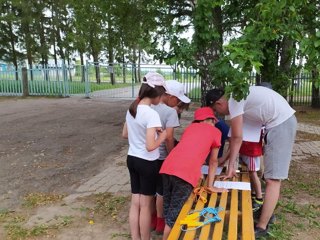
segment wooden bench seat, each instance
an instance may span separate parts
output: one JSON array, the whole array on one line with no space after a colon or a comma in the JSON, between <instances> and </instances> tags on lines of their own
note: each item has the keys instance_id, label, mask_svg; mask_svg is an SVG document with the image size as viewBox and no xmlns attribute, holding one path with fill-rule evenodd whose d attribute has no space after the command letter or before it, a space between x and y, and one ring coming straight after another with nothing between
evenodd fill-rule
<instances>
[{"instance_id":1,"label":"wooden bench seat","mask_svg":"<svg viewBox=\"0 0 320 240\"><path fill-rule=\"evenodd\" d=\"M255 239L254 234L254 225L252 211L251 191L235 190L228 191L230 192L208 194L204 192L202 195L208 199L207 203L203 203L203 201L199 200L195 202L196 197L194 193L191 194L182 209L169 236L168 240L185 239L195 239L204 240L211 239L215 240L222 239L235 240L240 239L244 240ZM190 211L201 210L206 207L221 207L225 209L218 214L222 221L209 224L195 230L187 231L182 231L181 228L180 220L184 219ZM238 178L234 178L232 181L250 182L248 173L241 173Z\"/></svg>"}]
</instances>

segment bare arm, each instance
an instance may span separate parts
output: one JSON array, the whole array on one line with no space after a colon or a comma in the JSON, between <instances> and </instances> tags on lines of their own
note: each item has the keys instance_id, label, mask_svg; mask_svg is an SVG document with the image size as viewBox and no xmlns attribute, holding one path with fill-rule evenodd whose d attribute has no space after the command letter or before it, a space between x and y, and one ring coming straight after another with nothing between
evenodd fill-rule
<instances>
[{"instance_id":1,"label":"bare arm","mask_svg":"<svg viewBox=\"0 0 320 240\"><path fill-rule=\"evenodd\" d=\"M242 138L243 138L242 134L243 120L243 114L232 119L231 120L231 129L230 146L229 165L228 169L228 173L226 177L224 178L230 178L236 175L236 172L234 167L236 159L238 155L242 142Z\"/></svg>"},{"instance_id":2,"label":"bare arm","mask_svg":"<svg viewBox=\"0 0 320 240\"><path fill-rule=\"evenodd\" d=\"M171 151L174 147L174 128L172 127L168 128L166 128L167 135L165 143L166 143L166 148L168 153L172 152Z\"/></svg>"},{"instance_id":3,"label":"bare arm","mask_svg":"<svg viewBox=\"0 0 320 240\"><path fill-rule=\"evenodd\" d=\"M146 135L146 147L147 151L152 151L159 147L162 142L166 139L166 130L160 130L160 128L155 128L155 127L153 128L147 128ZM158 136L156 140L155 138L155 134L158 133Z\"/></svg>"},{"instance_id":4,"label":"bare arm","mask_svg":"<svg viewBox=\"0 0 320 240\"><path fill-rule=\"evenodd\" d=\"M122 132L122 137L126 139L128 138L128 134L127 125L125 121Z\"/></svg>"},{"instance_id":5,"label":"bare arm","mask_svg":"<svg viewBox=\"0 0 320 240\"><path fill-rule=\"evenodd\" d=\"M208 178L207 185L207 189L211 191L212 192L223 192L228 190L220 188L213 187L213 184L217 167L218 167L218 157L217 159L219 148L213 148L210 155L209 163Z\"/></svg>"},{"instance_id":6,"label":"bare arm","mask_svg":"<svg viewBox=\"0 0 320 240\"><path fill-rule=\"evenodd\" d=\"M230 153L230 146L228 146L228 148L225 154L223 154L223 156L219 158L218 159L218 164L220 167L224 166L225 162L229 159Z\"/></svg>"}]
</instances>

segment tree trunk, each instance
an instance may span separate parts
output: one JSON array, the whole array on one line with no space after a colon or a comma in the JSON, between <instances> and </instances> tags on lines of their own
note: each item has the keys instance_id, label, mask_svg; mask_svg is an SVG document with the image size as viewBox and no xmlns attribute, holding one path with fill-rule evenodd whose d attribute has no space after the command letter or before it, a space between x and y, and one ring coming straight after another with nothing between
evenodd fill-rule
<instances>
[{"instance_id":1,"label":"tree trunk","mask_svg":"<svg viewBox=\"0 0 320 240\"><path fill-rule=\"evenodd\" d=\"M223 49L223 32L222 11L221 6L215 6L212 10L213 15L212 19L208 21L207 17L200 16L205 18L198 21L207 21L209 26L213 26L218 36L211 40L209 43L207 39L202 39L200 35L197 34L198 31L202 31L202 29L198 29L195 26L195 35L197 39L198 47L197 58L199 62L199 73L201 80L201 102L203 107L205 104L205 97L206 93L212 86L212 80L214 80L215 76L211 75L209 71L209 67L212 63L218 59ZM202 23L198 26L202 27Z\"/></svg>"},{"instance_id":2,"label":"tree trunk","mask_svg":"<svg viewBox=\"0 0 320 240\"><path fill-rule=\"evenodd\" d=\"M122 54L122 63L123 61L122 65L123 79L123 83L126 83L126 67L124 54Z\"/></svg>"},{"instance_id":3,"label":"tree trunk","mask_svg":"<svg viewBox=\"0 0 320 240\"><path fill-rule=\"evenodd\" d=\"M59 49L58 49L60 57L64 60L66 57L64 53L64 48L63 50L62 42L60 34L60 30L61 29L57 28L56 35L57 41L57 45Z\"/></svg>"},{"instance_id":4,"label":"tree trunk","mask_svg":"<svg viewBox=\"0 0 320 240\"><path fill-rule=\"evenodd\" d=\"M108 49L108 53L109 71L111 84L114 85L115 83L114 68L113 61L114 63L114 56L112 46L111 47L109 43Z\"/></svg>"},{"instance_id":5,"label":"tree trunk","mask_svg":"<svg viewBox=\"0 0 320 240\"><path fill-rule=\"evenodd\" d=\"M134 65L133 73L132 73L134 77L134 82L136 83L138 82L137 79L138 81L137 76L137 70L136 65L137 59L136 52L136 48L133 48L133 67Z\"/></svg>"},{"instance_id":6,"label":"tree trunk","mask_svg":"<svg viewBox=\"0 0 320 240\"><path fill-rule=\"evenodd\" d=\"M139 47L138 56L138 81L141 82L141 50Z\"/></svg>"},{"instance_id":7,"label":"tree trunk","mask_svg":"<svg viewBox=\"0 0 320 240\"><path fill-rule=\"evenodd\" d=\"M100 73L99 62L98 55L97 53L93 53L93 57L95 69L96 79L97 84L100 84L101 82Z\"/></svg>"},{"instance_id":8,"label":"tree trunk","mask_svg":"<svg viewBox=\"0 0 320 240\"><path fill-rule=\"evenodd\" d=\"M33 81L33 58L32 53L33 55L32 46L32 42L31 44L32 38L30 32L29 21L27 20L25 20L25 16L21 22L21 29L24 34L25 47L26 49L27 55L27 59L30 71L30 80Z\"/></svg>"},{"instance_id":9,"label":"tree trunk","mask_svg":"<svg viewBox=\"0 0 320 240\"><path fill-rule=\"evenodd\" d=\"M41 22L38 24L40 24L39 28L40 32L40 41L41 53L42 63L45 79L47 81L49 80L48 71L48 58L46 42L44 28L44 24L43 22L44 20L42 16L40 19Z\"/></svg>"},{"instance_id":10,"label":"tree trunk","mask_svg":"<svg viewBox=\"0 0 320 240\"><path fill-rule=\"evenodd\" d=\"M80 65L81 71L81 82L85 82L85 68L83 54L82 52L78 53L80 54L80 63L81 67ZM88 69L87 70L88 72Z\"/></svg>"},{"instance_id":11,"label":"tree trunk","mask_svg":"<svg viewBox=\"0 0 320 240\"><path fill-rule=\"evenodd\" d=\"M287 95L289 87L290 87L290 83L289 79L293 77L291 73L291 68L293 60L293 56L295 56L293 53L294 45L294 41L288 37L284 37L281 43L281 54L280 59L279 72L285 76L281 79L282 90L283 95L287 100Z\"/></svg>"},{"instance_id":12,"label":"tree trunk","mask_svg":"<svg viewBox=\"0 0 320 240\"><path fill-rule=\"evenodd\" d=\"M10 21L9 25L10 37L10 41L12 57L12 61L15 67L15 77L18 82L19 79L18 72L18 68L17 55L15 47L15 38L12 27L12 23Z\"/></svg>"},{"instance_id":13,"label":"tree trunk","mask_svg":"<svg viewBox=\"0 0 320 240\"><path fill-rule=\"evenodd\" d=\"M69 77L69 81L72 82L72 77L71 70L70 59L69 54L67 54L67 58L68 68Z\"/></svg>"},{"instance_id":14,"label":"tree trunk","mask_svg":"<svg viewBox=\"0 0 320 240\"><path fill-rule=\"evenodd\" d=\"M263 54L265 58L263 59L262 63L263 65L260 70L261 76L260 81L263 82L272 82L272 80L274 80L277 74L277 70L276 68L278 59L277 58L276 50L277 48L277 42L275 41L269 41L271 42L267 42L263 49Z\"/></svg>"}]
</instances>

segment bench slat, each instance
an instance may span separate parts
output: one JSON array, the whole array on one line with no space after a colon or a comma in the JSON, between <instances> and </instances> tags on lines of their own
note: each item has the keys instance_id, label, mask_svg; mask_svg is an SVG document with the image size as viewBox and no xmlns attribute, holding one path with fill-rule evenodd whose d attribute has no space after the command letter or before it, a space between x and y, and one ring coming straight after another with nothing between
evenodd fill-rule
<instances>
[{"instance_id":1,"label":"bench slat","mask_svg":"<svg viewBox=\"0 0 320 240\"><path fill-rule=\"evenodd\" d=\"M191 240L195 239L196 230L191 230L193 231L187 231L184 237L184 240ZM204 207L205 204L199 199L197 202L197 203L194 210L197 211L201 211ZM201 195L202 196L206 198L207 198L207 192L204 191ZM196 218L195 221L199 221L200 219L201 218Z\"/></svg>"},{"instance_id":2,"label":"bench slat","mask_svg":"<svg viewBox=\"0 0 320 240\"><path fill-rule=\"evenodd\" d=\"M242 191L242 239L245 240L251 240L255 239L253 224L252 207L251 195L251 191ZM245 182L250 182L249 178L248 173L244 173L246 174L242 174L242 181Z\"/></svg>"},{"instance_id":3,"label":"bench slat","mask_svg":"<svg viewBox=\"0 0 320 240\"><path fill-rule=\"evenodd\" d=\"M214 240L222 239L223 230L224 224L225 215L226 211L225 212L226 208L228 195L228 192L225 192L221 193L220 203L219 206L223 208L224 210L219 213L219 215L221 219L221 221L216 223L214 227L214 232L212 238Z\"/></svg>"},{"instance_id":4,"label":"bench slat","mask_svg":"<svg viewBox=\"0 0 320 240\"><path fill-rule=\"evenodd\" d=\"M201 233L199 237L199 239L208 239L210 231L210 229L215 223L211 224L209 224L203 227ZM217 193L212 193L209 201L208 206L209 207L215 208L217 200Z\"/></svg>"},{"instance_id":5,"label":"bench slat","mask_svg":"<svg viewBox=\"0 0 320 240\"><path fill-rule=\"evenodd\" d=\"M229 223L228 236L228 240L237 240L237 236L238 220L238 190L234 189L232 190L231 191L231 199L230 208Z\"/></svg>"},{"instance_id":6,"label":"bench slat","mask_svg":"<svg viewBox=\"0 0 320 240\"><path fill-rule=\"evenodd\" d=\"M190 212L191 209L196 196L195 195L194 193L191 193L188 199L181 210L179 215L169 235L168 239L170 240L174 240L178 239L181 233L180 220L184 219L186 215Z\"/></svg>"}]
</instances>

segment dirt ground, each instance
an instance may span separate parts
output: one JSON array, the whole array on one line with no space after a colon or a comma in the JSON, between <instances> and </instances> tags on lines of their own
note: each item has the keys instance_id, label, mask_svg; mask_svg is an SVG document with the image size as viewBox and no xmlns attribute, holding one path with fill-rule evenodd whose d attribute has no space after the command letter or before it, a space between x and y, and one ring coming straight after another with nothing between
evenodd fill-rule
<instances>
[{"instance_id":1,"label":"dirt ground","mask_svg":"<svg viewBox=\"0 0 320 240\"><path fill-rule=\"evenodd\" d=\"M126 111L131 101L123 100L86 99L80 98L0 98L0 239L58 239L62 240L87 239L97 240L110 239L129 239L128 210L130 193L124 194L104 194L92 195L78 199L70 205L63 202L63 197L71 194L82 184L114 163L114 157L127 146L127 141L122 139L120 135ZM320 180L319 159L309 159L304 162L294 162L291 169L289 181L285 182L281 201L277 211L279 216L274 231L276 235L272 239L320 239L320 224L319 186ZM311 140L319 140L318 136L313 136L300 133L300 139ZM314 118L319 126L319 111ZM152 239L161 239L158 235ZM190 113L186 120L191 120ZM311 118L306 117L308 123Z\"/></svg>"},{"instance_id":2,"label":"dirt ground","mask_svg":"<svg viewBox=\"0 0 320 240\"><path fill-rule=\"evenodd\" d=\"M128 107L129 101L116 101L118 102L76 98L59 99L45 98L32 98L28 99L0 99L0 184L1 208L13 208L20 204L21 197L30 192L45 192L67 194L88 178L94 175L106 166L110 160L108 156L117 152L127 142L121 139L120 135L125 116L125 112Z\"/></svg>"}]
</instances>

